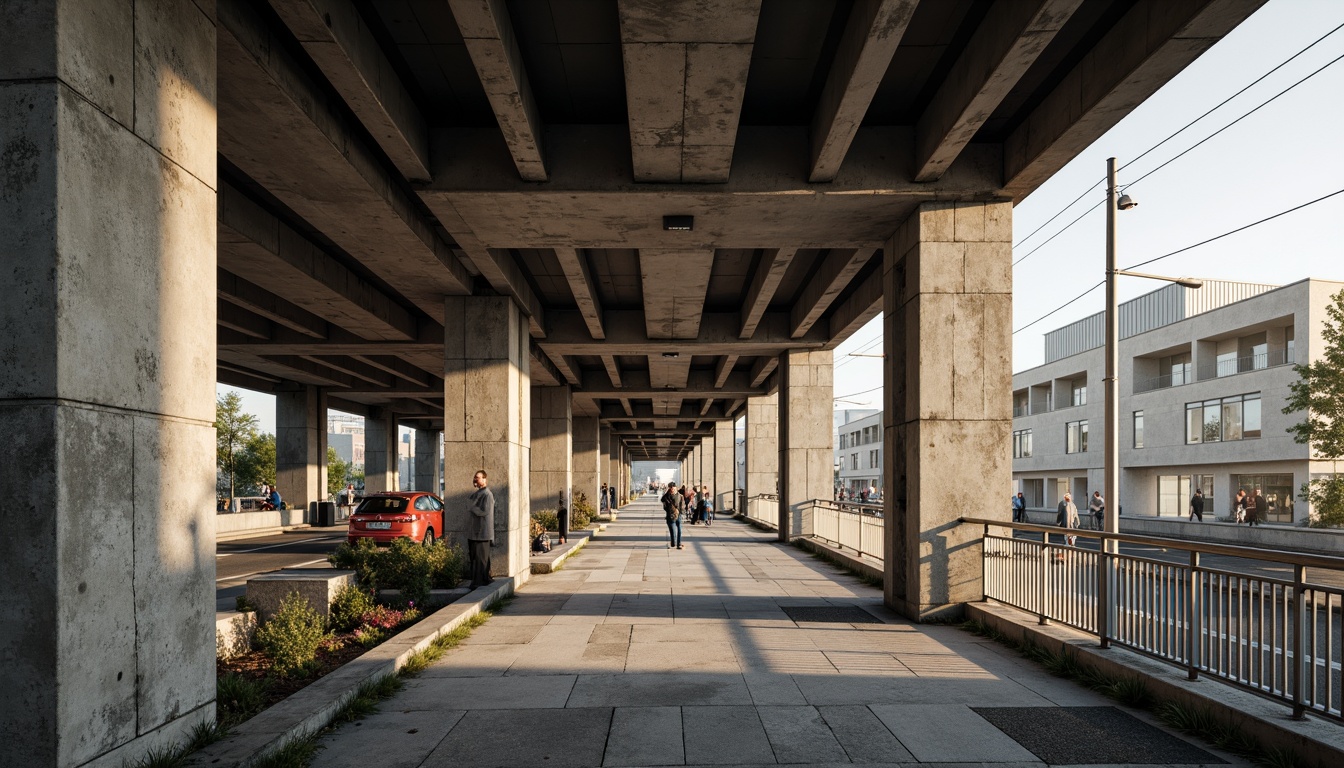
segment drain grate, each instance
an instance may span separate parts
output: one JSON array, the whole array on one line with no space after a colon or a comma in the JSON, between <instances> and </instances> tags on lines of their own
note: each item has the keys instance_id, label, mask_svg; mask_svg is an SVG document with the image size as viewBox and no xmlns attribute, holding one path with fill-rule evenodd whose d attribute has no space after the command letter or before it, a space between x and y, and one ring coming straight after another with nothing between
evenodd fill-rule
<instances>
[{"instance_id":1,"label":"drain grate","mask_svg":"<svg viewBox=\"0 0 1344 768\"><path fill-rule=\"evenodd\" d=\"M1220 764L1227 761L1114 707L1008 707L972 708L976 712L1049 765L1135 764L1139 765Z\"/></svg>"},{"instance_id":2,"label":"drain grate","mask_svg":"<svg viewBox=\"0 0 1344 768\"><path fill-rule=\"evenodd\" d=\"M782 610L796 623L882 623L879 619L861 608L850 606L783 606Z\"/></svg>"}]
</instances>

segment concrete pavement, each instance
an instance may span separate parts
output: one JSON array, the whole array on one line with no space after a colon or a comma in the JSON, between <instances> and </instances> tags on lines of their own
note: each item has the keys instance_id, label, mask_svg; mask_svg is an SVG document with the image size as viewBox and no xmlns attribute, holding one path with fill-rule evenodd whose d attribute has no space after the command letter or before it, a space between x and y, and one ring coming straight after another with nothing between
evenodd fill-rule
<instances>
[{"instance_id":1,"label":"concrete pavement","mask_svg":"<svg viewBox=\"0 0 1344 768\"><path fill-rule=\"evenodd\" d=\"M954 628L911 625L882 607L880 591L735 520L685 528L685 550L669 550L661 510L651 496L624 509L619 520L560 572L531 579L510 605L381 706L380 713L323 736L314 766L572 766L979 763L1046 764L1247 764L1171 734L1142 714L1115 708L1109 700L1048 673L1001 647Z\"/></svg>"}]
</instances>

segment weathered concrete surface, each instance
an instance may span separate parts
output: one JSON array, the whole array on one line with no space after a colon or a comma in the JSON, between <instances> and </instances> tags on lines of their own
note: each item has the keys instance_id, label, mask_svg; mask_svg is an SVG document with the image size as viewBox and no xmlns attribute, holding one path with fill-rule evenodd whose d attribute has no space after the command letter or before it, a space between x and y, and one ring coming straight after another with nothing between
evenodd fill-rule
<instances>
[{"instance_id":1,"label":"weathered concrete surface","mask_svg":"<svg viewBox=\"0 0 1344 768\"><path fill-rule=\"evenodd\" d=\"M508 297L449 297L444 301L445 353L444 399L445 407L444 459L447 475L445 479L445 529L455 540L465 542L473 474L480 469L487 471L495 502L495 536L492 557L492 575L526 578L529 570L529 487L531 398L528 325L517 306Z\"/></svg>"},{"instance_id":2,"label":"weathered concrete surface","mask_svg":"<svg viewBox=\"0 0 1344 768\"><path fill-rule=\"evenodd\" d=\"M217 658L226 659L249 651L254 633L258 626L257 613L253 611L224 611L216 614L215 644Z\"/></svg>"},{"instance_id":3,"label":"weathered concrete surface","mask_svg":"<svg viewBox=\"0 0 1344 768\"><path fill-rule=\"evenodd\" d=\"M955 523L965 499L968 468L974 468L975 487L987 489L1011 487L1010 429L1011 335L1011 207L1010 203L927 203L901 227L885 249L885 325L884 460L886 536L887 604L910 618L920 619L959 609L957 605L983 598L981 554L976 532ZM984 514L1008 518L1010 509L987 505Z\"/></svg>"},{"instance_id":4,"label":"weathered concrete surface","mask_svg":"<svg viewBox=\"0 0 1344 768\"><path fill-rule=\"evenodd\" d=\"M575 490L575 497L582 493L595 510L599 508L600 478L600 443L599 436L600 422L596 416L573 416L572 423L573 427L572 436L573 453L572 455L573 475L572 485Z\"/></svg>"},{"instance_id":5,"label":"weathered concrete surface","mask_svg":"<svg viewBox=\"0 0 1344 768\"><path fill-rule=\"evenodd\" d=\"M365 488L367 493L395 491L399 489L399 469L398 444L399 428L395 414L382 409L376 416L366 416L365 421Z\"/></svg>"},{"instance_id":6,"label":"weathered concrete surface","mask_svg":"<svg viewBox=\"0 0 1344 768\"><path fill-rule=\"evenodd\" d=\"M714 488L716 507L716 512L724 512L735 511L735 488L737 484L735 477L736 465L736 430L734 421L724 421L715 423L715 475Z\"/></svg>"},{"instance_id":7,"label":"weathered concrete surface","mask_svg":"<svg viewBox=\"0 0 1344 768\"><path fill-rule=\"evenodd\" d=\"M0 736L6 763L42 766L117 764L184 737L194 724L214 720L213 611L215 240L215 30L211 18L192 3L150 2L110 4L47 0L6 6L0 36L0 271L6 279L0 307L0 427L8 437L0 448L0 522L7 532L0 544L0 579L13 586L0 603Z\"/></svg>"},{"instance_id":8,"label":"weathered concrete surface","mask_svg":"<svg viewBox=\"0 0 1344 768\"><path fill-rule=\"evenodd\" d=\"M778 430L779 414L778 393L768 396L751 398L747 401L746 424L746 493L748 497L763 494L776 494L779 490L779 435Z\"/></svg>"},{"instance_id":9,"label":"weathered concrete surface","mask_svg":"<svg viewBox=\"0 0 1344 768\"><path fill-rule=\"evenodd\" d=\"M530 387L531 406L530 435L530 511L555 510L563 503L568 509L573 479L572 431L573 427L570 388L566 386L544 387Z\"/></svg>"},{"instance_id":10,"label":"weathered concrete surface","mask_svg":"<svg viewBox=\"0 0 1344 768\"><path fill-rule=\"evenodd\" d=\"M324 617L329 616L331 604L340 588L354 583L354 572L324 569L287 569L248 578L246 595L248 600L257 610L259 620L263 625L279 610L283 600L291 593L298 593L316 612Z\"/></svg>"},{"instance_id":11,"label":"weathered concrete surface","mask_svg":"<svg viewBox=\"0 0 1344 768\"><path fill-rule=\"evenodd\" d=\"M806 506L812 499L831 499L834 479L833 420L833 352L826 350L787 353L781 356L778 426L779 470L779 539L787 543L793 537L811 535L811 515Z\"/></svg>"},{"instance_id":12,"label":"weathered concrete surface","mask_svg":"<svg viewBox=\"0 0 1344 768\"><path fill-rule=\"evenodd\" d=\"M327 492L327 412L325 391L315 386L305 386L297 391L276 394L276 486L289 507L301 510L307 510L310 503L325 499Z\"/></svg>"},{"instance_id":13,"label":"weathered concrete surface","mask_svg":"<svg viewBox=\"0 0 1344 768\"><path fill-rule=\"evenodd\" d=\"M415 455L415 482L412 488L437 494L441 493L442 476L442 462L440 456L443 435L437 430L416 428L414 435Z\"/></svg>"}]
</instances>

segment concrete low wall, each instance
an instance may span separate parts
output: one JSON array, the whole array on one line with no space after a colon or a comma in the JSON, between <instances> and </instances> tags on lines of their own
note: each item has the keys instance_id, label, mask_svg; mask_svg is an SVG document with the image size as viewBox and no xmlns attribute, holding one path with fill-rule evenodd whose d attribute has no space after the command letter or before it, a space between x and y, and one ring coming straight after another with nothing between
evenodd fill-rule
<instances>
[{"instance_id":1,"label":"concrete low wall","mask_svg":"<svg viewBox=\"0 0 1344 768\"><path fill-rule=\"evenodd\" d=\"M306 524L305 510L295 509L281 510L215 514L217 539L253 532L292 527Z\"/></svg>"},{"instance_id":2,"label":"concrete low wall","mask_svg":"<svg viewBox=\"0 0 1344 768\"><path fill-rule=\"evenodd\" d=\"M1189 522L1184 519L1141 517L1121 517L1121 531L1125 533L1185 539L1284 551L1344 556L1344 531L1298 527L1265 525L1252 527L1227 523L1209 522Z\"/></svg>"}]
</instances>

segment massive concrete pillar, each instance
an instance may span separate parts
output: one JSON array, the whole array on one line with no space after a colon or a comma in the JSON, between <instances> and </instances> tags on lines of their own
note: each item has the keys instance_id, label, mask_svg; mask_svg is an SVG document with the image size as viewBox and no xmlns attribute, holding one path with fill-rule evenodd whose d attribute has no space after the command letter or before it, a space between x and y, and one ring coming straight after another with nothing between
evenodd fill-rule
<instances>
[{"instance_id":1,"label":"massive concrete pillar","mask_svg":"<svg viewBox=\"0 0 1344 768\"><path fill-rule=\"evenodd\" d=\"M510 297L449 297L445 299L445 401L444 464L450 474L445 479L446 528L456 541L464 541L469 520L468 503L473 473L484 468L495 499L495 534L491 574L526 580L530 567L528 558L529 448L531 396L528 323Z\"/></svg>"},{"instance_id":2,"label":"massive concrete pillar","mask_svg":"<svg viewBox=\"0 0 1344 768\"><path fill-rule=\"evenodd\" d=\"M833 353L828 350L811 351L790 351L780 356L779 417L778 425L780 502L779 507L779 539L786 542L794 537L812 535L809 501L832 498L834 453L833 448Z\"/></svg>"},{"instance_id":3,"label":"massive concrete pillar","mask_svg":"<svg viewBox=\"0 0 1344 768\"><path fill-rule=\"evenodd\" d=\"M276 485L284 500L291 509L307 510L312 502L324 500L327 494L327 420L325 391L316 386L305 386L296 391L276 394Z\"/></svg>"},{"instance_id":4,"label":"massive concrete pillar","mask_svg":"<svg viewBox=\"0 0 1344 768\"><path fill-rule=\"evenodd\" d=\"M778 476L779 449L778 442L779 394L770 395L749 398L747 404L746 429L746 479L745 490L748 497L778 493Z\"/></svg>"},{"instance_id":5,"label":"massive concrete pillar","mask_svg":"<svg viewBox=\"0 0 1344 768\"><path fill-rule=\"evenodd\" d=\"M708 486L710 498L714 499L717 492L715 468L716 453L715 448L715 438L712 434L703 438L700 448L700 472L701 478L700 485ZM715 509L719 507L716 502Z\"/></svg>"},{"instance_id":6,"label":"massive concrete pillar","mask_svg":"<svg viewBox=\"0 0 1344 768\"><path fill-rule=\"evenodd\" d=\"M594 509L598 508L600 484L600 456L599 423L597 416L576 416L572 418L573 464L573 485L577 493L582 493Z\"/></svg>"},{"instance_id":7,"label":"massive concrete pillar","mask_svg":"<svg viewBox=\"0 0 1344 768\"><path fill-rule=\"evenodd\" d=\"M900 228L884 249L885 371L884 499L886 527L886 603L912 620L957 613L961 604L983 598L980 528L955 523L967 510L967 470L974 467L974 485L990 494L1006 494L1011 484L1011 203L924 203ZM1008 505L977 505L977 515L1010 517Z\"/></svg>"},{"instance_id":8,"label":"massive concrete pillar","mask_svg":"<svg viewBox=\"0 0 1344 768\"><path fill-rule=\"evenodd\" d=\"M713 484L716 512L735 512L735 480L734 476L735 460L735 434L734 423L729 421L715 423L714 452L714 480Z\"/></svg>"},{"instance_id":9,"label":"massive concrete pillar","mask_svg":"<svg viewBox=\"0 0 1344 768\"><path fill-rule=\"evenodd\" d=\"M557 509L562 502L567 507L572 486L572 400L569 385L556 386L539 386L531 388L530 486L530 511Z\"/></svg>"},{"instance_id":10,"label":"massive concrete pillar","mask_svg":"<svg viewBox=\"0 0 1344 768\"><path fill-rule=\"evenodd\" d=\"M621 452L622 448L619 437L608 430L610 443L608 459L605 464L607 468L609 489L616 489L614 496L619 497ZM618 519L619 498L614 498L611 501L610 513L613 521Z\"/></svg>"},{"instance_id":11,"label":"massive concrete pillar","mask_svg":"<svg viewBox=\"0 0 1344 768\"><path fill-rule=\"evenodd\" d=\"M611 463L612 453L612 436L610 427L604 425L599 427L599 485L606 485L609 489L612 479ZM601 510L601 505L597 504L598 509ZM607 500L609 503L609 490ZM602 491L599 486L599 493Z\"/></svg>"},{"instance_id":12,"label":"massive concrete pillar","mask_svg":"<svg viewBox=\"0 0 1344 768\"><path fill-rule=\"evenodd\" d=\"M367 493L399 491L399 427L394 413L380 410L375 415L365 418L365 485Z\"/></svg>"},{"instance_id":13,"label":"massive concrete pillar","mask_svg":"<svg viewBox=\"0 0 1344 768\"><path fill-rule=\"evenodd\" d=\"M0 313L0 505L0 581L7 585L0 607L0 763L33 766L137 763L148 751L186 742L193 726L215 721L214 578L216 195L215 29L211 17L193 2L92 3L85 0L34 0L3 5L0 39L0 273L5 277Z\"/></svg>"},{"instance_id":14,"label":"massive concrete pillar","mask_svg":"<svg viewBox=\"0 0 1344 768\"><path fill-rule=\"evenodd\" d=\"M415 465L414 490L427 491L436 494L441 494L442 478L442 465L440 455L442 444L442 433L437 430L417 429L414 436L415 454Z\"/></svg>"}]
</instances>

